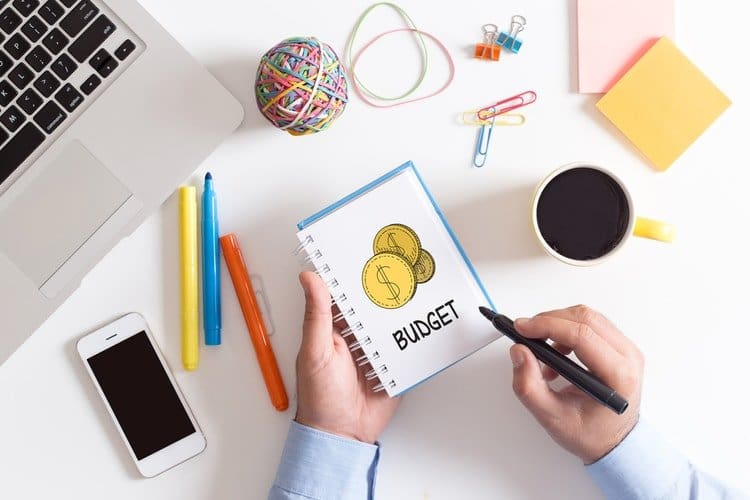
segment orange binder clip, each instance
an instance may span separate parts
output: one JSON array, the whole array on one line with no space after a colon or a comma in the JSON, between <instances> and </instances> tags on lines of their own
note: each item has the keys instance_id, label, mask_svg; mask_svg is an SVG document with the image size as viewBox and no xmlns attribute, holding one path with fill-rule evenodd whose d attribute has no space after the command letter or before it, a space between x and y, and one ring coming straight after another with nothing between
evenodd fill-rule
<instances>
[{"instance_id":1,"label":"orange binder clip","mask_svg":"<svg viewBox=\"0 0 750 500\"><path fill-rule=\"evenodd\" d=\"M500 45L496 44L498 37L498 26L494 24L485 24L482 28L484 36L483 38L483 42L475 45L475 50L474 57L480 59L498 61L500 57Z\"/></svg>"}]
</instances>

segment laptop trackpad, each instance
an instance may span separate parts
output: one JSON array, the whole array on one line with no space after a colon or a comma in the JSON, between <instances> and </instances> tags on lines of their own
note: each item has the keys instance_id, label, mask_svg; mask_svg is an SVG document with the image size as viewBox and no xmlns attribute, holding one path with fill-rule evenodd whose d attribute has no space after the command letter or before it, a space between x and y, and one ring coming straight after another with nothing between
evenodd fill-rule
<instances>
[{"instance_id":1,"label":"laptop trackpad","mask_svg":"<svg viewBox=\"0 0 750 500\"><path fill-rule=\"evenodd\" d=\"M0 250L48 296L52 296L67 284L68 279L56 280L55 286L45 290L45 285L60 271L71 264L78 269L68 269L62 277L73 278L83 265L91 263L76 257L84 249L96 256L96 248L87 248L100 230L106 228L105 233L114 236L135 214L130 213L125 217L116 217L119 210L129 206L128 212L137 212L134 208L140 209L140 203L135 207L128 200L134 200L130 191L77 141L73 141L0 213ZM111 222L120 227L109 227Z\"/></svg>"}]
</instances>

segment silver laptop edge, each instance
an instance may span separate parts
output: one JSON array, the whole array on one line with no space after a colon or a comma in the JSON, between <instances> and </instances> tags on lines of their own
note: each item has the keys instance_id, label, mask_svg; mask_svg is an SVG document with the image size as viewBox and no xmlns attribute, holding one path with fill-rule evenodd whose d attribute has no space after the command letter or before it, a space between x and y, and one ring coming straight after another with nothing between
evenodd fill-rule
<instances>
[{"instance_id":1,"label":"silver laptop edge","mask_svg":"<svg viewBox=\"0 0 750 500\"><path fill-rule=\"evenodd\" d=\"M243 111L239 102L207 71L200 65L134 0L91 0L105 12L116 18L120 37L135 38L137 50L120 64L119 75L107 82L108 86L75 117L71 114L58 138L40 155L33 156L18 169L19 173L0 186L0 312L5 322L0 338L0 363L4 362L78 286L85 275L118 241L129 234L168 197L177 185L191 174L199 165L242 121ZM68 238L71 226L78 236Z\"/></svg>"}]
</instances>

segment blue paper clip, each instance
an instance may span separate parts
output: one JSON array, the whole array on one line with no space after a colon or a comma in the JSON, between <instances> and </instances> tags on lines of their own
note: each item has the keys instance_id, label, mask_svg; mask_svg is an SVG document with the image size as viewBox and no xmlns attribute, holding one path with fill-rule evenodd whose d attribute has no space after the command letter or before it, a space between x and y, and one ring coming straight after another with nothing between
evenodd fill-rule
<instances>
[{"instance_id":1,"label":"blue paper clip","mask_svg":"<svg viewBox=\"0 0 750 500\"><path fill-rule=\"evenodd\" d=\"M493 116L489 124L482 125L479 131L473 163L475 167L479 168L483 167L486 161L490 140L495 122L495 116Z\"/></svg>"},{"instance_id":2,"label":"blue paper clip","mask_svg":"<svg viewBox=\"0 0 750 500\"><path fill-rule=\"evenodd\" d=\"M524 30L526 23L525 17L518 15L514 15L511 19L510 31L506 32L503 32L499 35L496 43L513 53L518 53L522 45L523 41L517 38L519 33Z\"/></svg>"}]
</instances>

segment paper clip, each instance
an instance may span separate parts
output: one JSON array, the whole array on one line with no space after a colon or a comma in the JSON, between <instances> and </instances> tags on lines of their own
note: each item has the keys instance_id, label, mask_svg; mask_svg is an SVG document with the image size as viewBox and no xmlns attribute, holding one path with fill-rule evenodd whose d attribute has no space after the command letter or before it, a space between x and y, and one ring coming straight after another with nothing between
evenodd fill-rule
<instances>
[{"instance_id":1,"label":"paper clip","mask_svg":"<svg viewBox=\"0 0 750 500\"><path fill-rule=\"evenodd\" d=\"M480 59L498 61L500 56L500 48L497 44L498 34L498 26L494 24L485 24L482 28L484 36L483 37L483 42L475 45L475 52L474 57Z\"/></svg>"},{"instance_id":2,"label":"paper clip","mask_svg":"<svg viewBox=\"0 0 750 500\"><path fill-rule=\"evenodd\" d=\"M525 116L520 114L509 113L497 116L495 123L496 126L519 126L525 124ZM461 114L461 122L466 125L479 126L489 125L492 123L492 119L484 120L477 119L477 110L469 110L471 111L466 111Z\"/></svg>"},{"instance_id":3,"label":"paper clip","mask_svg":"<svg viewBox=\"0 0 750 500\"><path fill-rule=\"evenodd\" d=\"M536 101L538 95L533 91L527 91L515 96L499 101L496 103L478 110L476 114L479 120L488 120L494 117L522 107L530 104Z\"/></svg>"},{"instance_id":4,"label":"paper clip","mask_svg":"<svg viewBox=\"0 0 750 500\"><path fill-rule=\"evenodd\" d=\"M506 32L502 32L497 39L497 44L514 53L518 53L522 45L523 41L517 38L519 33L524 30L526 23L525 17L518 15L514 15L511 19L510 31Z\"/></svg>"},{"instance_id":5,"label":"paper clip","mask_svg":"<svg viewBox=\"0 0 750 500\"><path fill-rule=\"evenodd\" d=\"M478 136L473 163L475 167L479 168L483 167L486 161L489 145L489 144L494 126L495 118L494 115L489 124L482 126L479 131Z\"/></svg>"}]
</instances>

